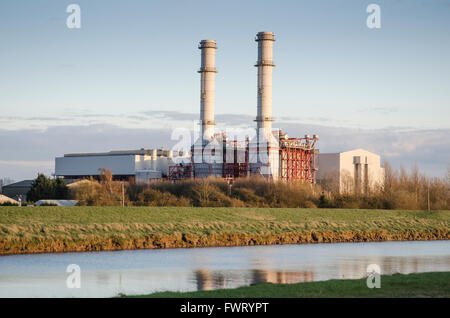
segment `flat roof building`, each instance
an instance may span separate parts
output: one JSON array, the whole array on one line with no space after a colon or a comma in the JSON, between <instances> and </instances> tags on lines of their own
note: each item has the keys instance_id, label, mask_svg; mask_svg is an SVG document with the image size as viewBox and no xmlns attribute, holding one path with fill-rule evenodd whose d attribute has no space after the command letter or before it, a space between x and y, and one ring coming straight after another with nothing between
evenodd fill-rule
<instances>
[{"instance_id":1,"label":"flat roof building","mask_svg":"<svg viewBox=\"0 0 450 318\"><path fill-rule=\"evenodd\" d=\"M62 157L55 158L55 175L67 179L80 179L90 177L99 178L102 169L110 170L115 180L132 180L146 182L153 179L158 179L167 176L169 164L176 158L180 158L186 155L181 151L177 151L167 150L163 148L155 149L142 148L137 150L126 150L92 153L80 153L66 154Z\"/></svg>"}]
</instances>

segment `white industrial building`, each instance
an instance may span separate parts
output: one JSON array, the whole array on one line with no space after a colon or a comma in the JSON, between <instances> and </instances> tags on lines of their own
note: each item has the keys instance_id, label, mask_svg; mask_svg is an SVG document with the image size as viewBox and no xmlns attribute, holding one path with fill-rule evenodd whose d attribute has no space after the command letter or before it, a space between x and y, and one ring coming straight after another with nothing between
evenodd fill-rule
<instances>
[{"instance_id":1,"label":"white industrial building","mask_svg":"<svg viewBox=\"0 0 450 318\"><path fill-rule=\"evenodd\" d=\"M318 155L318 166L317 179L319 183L327 182L329 185L334 183L335 189L342 193L368 193L384 182L385 170L381 165L380 156L376 154L363 149L354 150L338 153L322 153Z\"/></svg>"},{"instance_id":2,"label":"white industrial building","mask_svg":"<svg viewBox=\"0 0 450 318\"><path fill-rule=\"evenodd\" d=\"M177 151L167 150L163 148L159 149L153 149L143 148L138 150L131 150L113 151L101 153L80 153L66 154L62 157L55 158L55 175L67 179L80 179L90 177L98 178L102 169L111 170L114 180L134 180L137 182L145 182L158 179L167 176L169 164L173 164L173 160L187 156L181 151Z\"/></svg>"}]
</instances>

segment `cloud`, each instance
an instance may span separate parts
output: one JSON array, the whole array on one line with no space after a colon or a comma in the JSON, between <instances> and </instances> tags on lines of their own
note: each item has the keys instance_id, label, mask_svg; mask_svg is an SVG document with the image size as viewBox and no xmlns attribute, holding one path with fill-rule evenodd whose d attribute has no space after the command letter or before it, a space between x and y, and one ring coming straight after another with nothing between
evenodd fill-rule
<instances>
[{"instance_id":1,"label":"cloud","mask_svg":"<svg viewBox=\"0 0 450 318\"><path fill-rule=\"evenodd\" d=\"M123 127L117 124L100 124L96 123L86 124L59 125L33 129L11 130L0 129L0 177L8 177L16 179L33 177L45 166L47 170L51 170L54 158L65 153L82 152L98 152L111 150L149 148L165 146L167 148L174 146L177 141L171 140L171 133L176 125L172 122L184 123L186 128L193 129L193 120L197 120L197 114L171 111L157 111L127 116L142 121L143 125L132 125L133 128ZM450 129L418 130L393 127L386 129L372 130L309 124L289 120L285 121L280 120L274 123L274 128L282 128L290 137L318 134L320 138L318 145L321 153L346 151L352 149L363 148L381 155L382 159L386 159L395 167L402 165L409 167L416 163L420 169L430 175L443 176L450 162ZM253 115L220 114L215 116L220 128L227 127L254 127ZM150 125L144 124L160 121L160 125ZM155 121L148 121L148 117L152 117Z\"/></svg>"},{"instance_id":2,"label":"cloud","mask_svg":"<svg viewBox=\"0 0 450 318\"><path fill-rule=\"evenodd\" d=\"M31 179L36 177L38 173L43 173L47 175L51 175L54 170L54 161L31 161L10 160L12 161L4 160L0 160L0 178L6 177L16 181L19 181L25 179Z\"/></svg>"},{"instance_id":3,"label":"cloud","mask_svg":"<svg viewBox=\"0 0 450 318\"><path fill-rule=\"evenodd\" d=\"M353 149L362 148L376 153L381 155L382 160L386 160L395 167L402 165L406 167L410 167L416 163L422 171L430 175L437 176L443 176L450 162L450 129L423 130L419 130L399 128L392 127L388 129L369 130L332 127L316 125L284 123L280 122L278 126L283 128L290 136L301 136L305 134L318 134L320 139L319 142L319 148L322 153L347 151Z\"/></svg>"},{"instance_id":4,"label":"cloud","mask_svg":"<svg viewBox=\"0 0 450 318\"><path fill-rule=\"evenodd\" d=\"M255 116L248 115L242 114L243 115L229 114L219 114L215 116L215 119L218 125L225 126L241 126L245 125L247 127L252 124L255 118Z\"/></svg>"},{"instance_id":5,"label":"cloud","mask_svg":"<svg viewBox=\"0 0 450 318\"><path fill-rule=\"evenodd\" d=\"M289 122L299 122L306 121L325 122L329 122L333 120L331 118L315 116L305 116L301 117L295 116L282 116L274 119L276 120L274 121Z\"/></svg>"},{"instance_id":6,"label":"cloud","mask_svg":"<svg viewBox=\"0 0 450 318\"><path fill-rule=\"evenodd\" d=\"M25 161L13 160L15 161L0 160L0 166L7 166L11 165L23 167L48 167L50 166L55 162L51 161Z\"/></svg>"},{"instance_id":7,"label":"cloud","mask_svg":"<svg viewBox=\"0 0 450 318\"><path fill-rule=\"evenodd\" d=\"M190 122L195 121L199 121L199 113L188 113L176 111L146 111L141 113L148 118L158 118L163 120L172 121L188 121ZM232 114L215 114L215 120L218 125L225 126L239 126L244 124L247 125L253 122L254 116L244 114L240 115Z\"/></svg>"},{"instance_id":8,"label":"cloud","mask_svg":"<svg viewBox=\"0 0 450 318\"><path fill-rule=\"evenodd\" d=\"M199 119L199 115L194 113L187 113L176 111L145 111L140 113L142 114L142 115L153 118L158 118L167 120L186 121L198 120Z\"/></svg>"},{"instance_id":9,"label":"cloud","mask_svg":"<svg viewBox=\"0 0 450 318\"><path fill-rule=\"evenodd\" d=\"M80 113L67 110L61 114L53 116L4 116L0 118L0 128L11 130L21 130L25 127L38 129L43 131L50 128L58 126L65 126L69 123L74 126L99 125L110 124L125 128L129 127L136 128L144 128L148 127L161 128L174 128L179 126L192 124L192 122L199 119L198 114L190 113L186 113L175 111L147 111L129 114L111 114L93 113L86 110Z\"/></svg>"},{"instance_id":10,"label":"cloud","mask_svg":"<svg viewBox=\"0 0 450 318\"><path fill-rule=\"evenodd\" d=\"M387 107L371 107L360 110L360 112L364 112L375 113L385 115L394 113L399 111L399 108L395 106L389 106Z\"/></svg>"}]
</instances>

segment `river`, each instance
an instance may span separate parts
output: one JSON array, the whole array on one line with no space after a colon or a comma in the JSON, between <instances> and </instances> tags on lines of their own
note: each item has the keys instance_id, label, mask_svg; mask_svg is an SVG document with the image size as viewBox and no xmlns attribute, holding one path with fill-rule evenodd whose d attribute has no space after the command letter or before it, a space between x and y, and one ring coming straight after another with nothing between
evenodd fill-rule
<instances>
[{"instance_id":1,"label":"river","mask_svg":"<svg viewBox=\"0 0 450 318\"><path fill-rule=\"evenodd\" d=\"M366 269L369 264L376 264L380 266L382 274L431 272L432 271L450 271L450 241L406 241L396 242L342 243L204 248L118 251L0 256L0 297L109 297L121 294L134 295L168 290L175 291L189 291L231 288L263 282L282 283L291 283L345 278L349 279L367 277ZM66 282L70 274L66 272L68 264L77 264L80 269L80 288L68 288Z\"/></svg>"}]
</instances>

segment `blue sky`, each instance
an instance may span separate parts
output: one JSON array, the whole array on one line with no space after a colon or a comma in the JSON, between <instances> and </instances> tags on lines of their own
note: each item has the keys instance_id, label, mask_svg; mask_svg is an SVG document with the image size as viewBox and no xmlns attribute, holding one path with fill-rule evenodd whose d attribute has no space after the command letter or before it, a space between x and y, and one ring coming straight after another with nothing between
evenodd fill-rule
<instances>
[{"instance_id":1,"label":"blue sky","mask_svg":"<svg viewBox=\"0 0 450 318\"><path fill-rule=\"evenodd\" d=\"M216 63L219 72L216 79L216 114L248 118L256 114L256 44L253 40L257 31L274 31L277 39L274 49L273 112L276 127L313 127L319 131L307 132L321 134L321 127L336 129L330 137L349 130L361 136L386 136L385 145L380 150L370 137L362 140L346 132L346 148L364 148L378 152L386 159L398 160L407 166L416 162L429 174L442 175L450 161L448 151L436 158L431 149L429 156L421 158L420 148L434 140L396 140L397 133L421 136L420 131L430 132L441 141L437 146L449 149L450 107L450 0L416 1L234 1L105 1L38 1L13 0L0 2L0 145L8 145L0 149L0 176L17 178L32 176L45 165L49 173L54 157L70 151L70 144L63 149L41 144L59 137L48 133L54 129L84 127L88 130L109 125L125 131L140 130L148 136L140 146L163 145L163 139L153 139L151 131L191 124L189 120L199 112L199 76L196 72L200 63L198 42L203 39L215 39L218 44ZM81 6L81 29L67 29L66 24L66 6L75 2ZM369 29L366 25L366 6L375 2L381 6L381 29ZM130 148L134 142L117 144L107 138L101 142L85 142L86 150L109 150L113 147ZM321 152L348 150L340 143L321 139ZM34 131L48 137L37 144L27 142L25 136ZM16 146L9 143L19 137ZM417 151L417 161L410 151Z\"/></svg>"}]
</instances>

